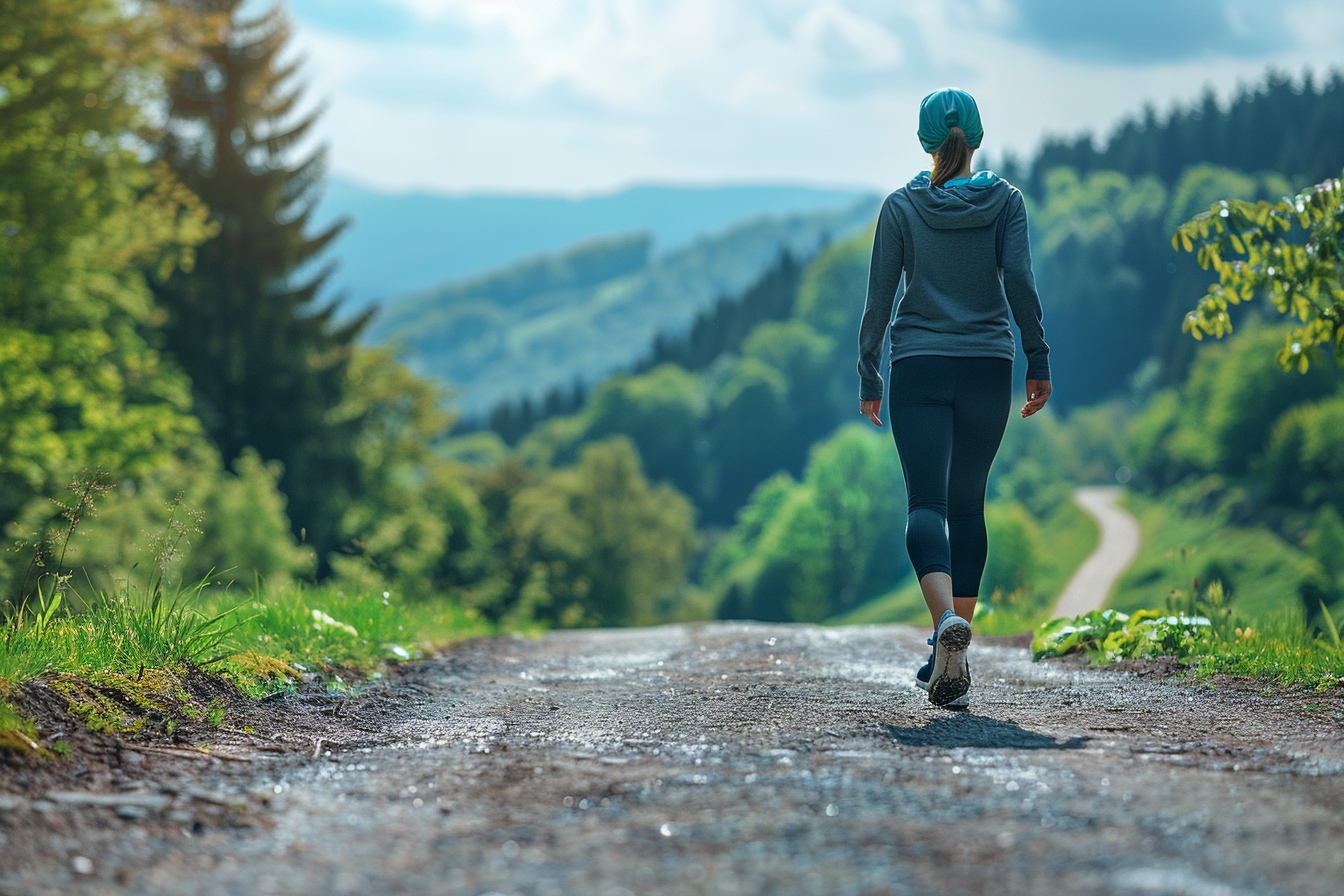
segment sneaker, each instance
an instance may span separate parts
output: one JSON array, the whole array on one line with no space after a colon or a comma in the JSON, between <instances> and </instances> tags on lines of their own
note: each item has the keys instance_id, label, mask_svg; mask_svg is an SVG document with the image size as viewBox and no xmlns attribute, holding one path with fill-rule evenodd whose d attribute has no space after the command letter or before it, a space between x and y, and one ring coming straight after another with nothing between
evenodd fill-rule
<instances>
[{"instance_id":1,"label":"sneaker","mask_svg":"<svg viewBox=\"0 0 1344 896\"><path fill-rule=\"evenodd\" d=\"M929 659L917 672L915 683L921 689L928 691L933 661L932 653ZM945 705L944 708L951 709L968 709L970 705L969 694L969 689L965 694ZM926 642L931 646L934 642L934 638L930 637ZM969 672L969 664L967 660L967 667Z\"/></svg>"},{"instance_id":2,"label":"sneaker","mask_svg":"<svg viewBox=\"0 0 1344 896\"><path fill-rule=\"evenodd\" d=\"M929 684L934 658L931 650L930 659L916 672L916 685L927 692L929 689ZM931 637L925 642L931 646L934 644L934 637Z\"/></svg>"},{"instance_id":3,"label":"sneaker","mask_svg":"<svg viewBox=\"0 0 1344 896\"><path fill-rule=\"evenodd\" d=\"M934 705L945 706L964 696L969 689L971 681L966 652L971 640L971 625L949 609L942 615L935 633L929 678L929 699Z\"/></svg>"}]
</instances>

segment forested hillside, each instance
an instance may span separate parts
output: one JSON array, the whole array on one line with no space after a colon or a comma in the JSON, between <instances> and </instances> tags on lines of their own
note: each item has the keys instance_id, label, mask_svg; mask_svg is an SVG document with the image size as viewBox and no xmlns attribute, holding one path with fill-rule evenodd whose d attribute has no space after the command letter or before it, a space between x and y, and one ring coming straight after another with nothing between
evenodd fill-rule
<instances>
[{"instance_id":1,"label":"forested hillside","mask_svg":"<svg viewBox=\"0 0 1344 896\"><path fill-rule=\"evenodd\" d=\"M645 232L652 237L653 251L661 255L684 247L695 239L761 216L836 209L859 200L864 190L823 189L792 185L638 186L607 194L574 198L563 196L389 194L362 187L335 177L326 187L315 223L324 224L348 217L350 223L337 248L341 264L333 276L334 289L348 294L341 313L353 314L411 292L466 278L539 254L561 252L567 247L620 233Z\"/></svg>"},{"instance_id":2,"label":"forested hillside","mask_svg":"<svg viewBox=\"0 0 1344 896\"><path fill-rule=\"evenodd\" d=\"M557 386L568 387L576 380L588 383L636 362L659 331L679 331L718 297L739 292L750 284L785 251L808 256L826 241L864 227L877 202L870 198L837 210L758 219L659 257L650 257L650 237L639 235L606 239L577 247L559 256L532 259L472 280L395 300L371 326L368 340L397 346L414 372L437 379L455 390L457 406L467 415L479 415L499 399L526 395L536 397Z\"/></svg>"},{"instance_id":3,"label":"forested hillside","mask_svg":"<svg viewBox=\"0 0 1344 896\"><path fill-rule=\"evenodd\" d=\"M1125 120L1099 145L1095 134L1049 139L1025 165L1010 163L1004 169L1032 195L1043 195L1051 171L1069 167L1083 175L1095 171L1116 171L1132 178L1154 176L1169 188L1175 185L1193 164L1209 164L1255 174L1273 172L1300 186L1339 174L1340 147L1344 145L1344 76L1337 70L1320 77L1308 71L1299 82L1283 72L1270 71L1263 82L1242 87L1228 104L1219 104L1210 88L1197 103L1176 105L1163 115L1149 105L1142 115Z\"/></svg>"},{"instance_id":4,"label":"forested hillside","mask_svg":"<svg viewBox=\"0 0 1344 896\"><path fill-rule=\"evenodd\" d=\"M1045 309L1056 391L1052 399L1061 409L1094 402L1117 393L1136 374L1169 386L1184 380L1195 344L1180 332L1181 319L1208 279L1191 257L1171 251L1170 240L1176 225L1219 199L1275 199L1338 173L1344 164L1344 77L1336 72L1321 80L1308 74L1299 82L1271 72L1263 83L1245 88L1224 106L1207 94L1195 105L1174 107L1163 117L1150 108L1142 118L1124 122L1098 146L1094 136L1048 141L1026 165L1005 164L1007 175L1021 183L1030 198L1035 267Z\"/></svg>"}]
</instances>

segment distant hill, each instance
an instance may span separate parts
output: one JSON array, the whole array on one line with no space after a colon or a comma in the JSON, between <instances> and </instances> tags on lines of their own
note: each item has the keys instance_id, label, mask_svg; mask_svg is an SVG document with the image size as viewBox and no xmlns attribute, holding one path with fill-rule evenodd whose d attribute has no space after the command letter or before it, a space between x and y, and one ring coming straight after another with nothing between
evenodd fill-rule
<instances>
[{"instance_id":1,"label":"distant hill","mask_svg":"<svg viewBox=\"0 0 1344 896\"><path fill-rule=\"evenodd\" d=\"M369 342L397 344L414 372L447 382L457 393L454 403L465 414L481 415L500 398L539 396L551 387L593 382L612 371L631 366L645 356L655 335L687 330L695 316L722 296L737 293L749 286L787 250L796 257L811 256L826 240L846 236L868 225L877 210L880 197L868 196L837 209L758 218L660 255L652 255L653 235L641 232L586 242L559 254L531 258L487 274L392 300L372 323L366 337Z\"/></svg>"},{"instance_id":2,"label":"distant hill","mask_svg":"<svg viewBox=\"0 0 1344 896\"><path fill-rule=\"evenodd\" d=\"M781 185L749 185L706 187L638 186L608 195L580 198L492 195L454 197L423 193L391 194L372 191L339 179L330 180L317 214L318 224L346 214L355 224L334 247L341 263L332 285L349 296L340 311L345 315L405 293L479 273L538 253L553 252L594 237L640 230L649 233L652 251L660 255L681 248L697 237L761 215L833 209L853 203L864 194L860 191Z\"/></svg>"}]
</instances>

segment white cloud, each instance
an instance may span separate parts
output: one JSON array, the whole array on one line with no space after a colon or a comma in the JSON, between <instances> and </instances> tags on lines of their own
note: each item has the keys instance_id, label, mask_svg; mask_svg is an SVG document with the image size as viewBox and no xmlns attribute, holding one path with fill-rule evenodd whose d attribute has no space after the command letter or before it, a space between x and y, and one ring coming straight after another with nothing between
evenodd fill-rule
<instances>
[{"instance_id":1,"label":"white cloud","mask_svg":"<svg viewBox=\"0 0 1344 896\"><path fill-rule=\"evenodd\" d=\"M300 27L296 41L307 54L313 95L331 101L319 135L330 144L334 172L382 187L472 191L490 189L588 192L636 181L789 180L893 187L926 162L914 137L918 100L928 91L954 82L978 95L987 129L986 147L994 156L1007 147L1028 153L1043 134L1107 129L1120 115L1137 111L1143 102L1193 98L1210 82L1225 96L1241 81L1255 81L1271 61L1296 72L1304 63L1329 64L1341 35L1340 14L1332 0L1308 0L1285 20L1301 45L1291 53L1255 58L1232 54L1161 64L1106 63L1053 53L1047 46L1015 38L1016 0L823 0L359 0L409 14L407 27L368 29L369 6L358 7L361 28L323 12L323 2L294 3Z\"/></svg>"}]
</instances>

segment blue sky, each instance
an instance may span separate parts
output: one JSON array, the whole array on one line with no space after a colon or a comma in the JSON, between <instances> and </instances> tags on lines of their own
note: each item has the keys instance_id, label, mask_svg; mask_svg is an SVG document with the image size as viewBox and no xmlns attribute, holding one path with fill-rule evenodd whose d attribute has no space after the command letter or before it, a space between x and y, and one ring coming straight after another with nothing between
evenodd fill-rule
<instances>
[{"instance_id":1,"label":"blue sky","mask_svg":"<svg viewBox=\"0 0 1344 896\"><path fill-rule=\"evenodd\" d=\"M593 193L635 183L792 182L890 188L927 163L914 136L918 101L927 91L951 84L971 90L980 101L990 159L1009 149L1028 154L1044 134L1105 133L1122 115L1195 97L1209 84L1222 96L1261 77L1269 64L1299 75L1306 64L1321 72L1344 62L1344 5L1337 0L606 0L288 0L313 99L329 103L317 137L330 145L332 173L386 191Z\"/></svg>"}]
</instances>

